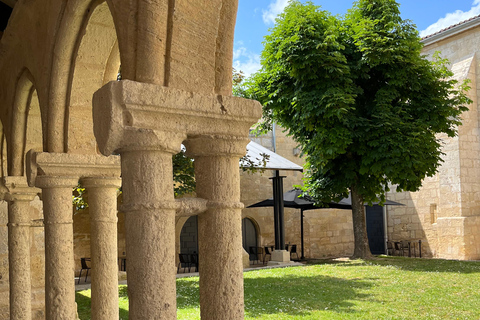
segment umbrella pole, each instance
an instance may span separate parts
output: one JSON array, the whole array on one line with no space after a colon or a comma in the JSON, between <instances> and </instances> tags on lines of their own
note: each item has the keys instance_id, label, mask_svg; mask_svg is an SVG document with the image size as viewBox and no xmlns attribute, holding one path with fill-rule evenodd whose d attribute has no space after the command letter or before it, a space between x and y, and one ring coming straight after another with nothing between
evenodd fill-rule
<instances>
[{"instance_id":1,"label":"umbrella pole","mask_svg":"<svg viewBox=\"0 0 480 320\"><path fill-rule=\"evenodd\" d=\"M285 246L284 223L284 212L283 189L283 179L284 177L280 175L278 170L276 170L275 176L269 179L272 179L273 189L274 213L275 242L275 250L284 250Z\"/></svg>"},{"instance_id":2,"label":"umbrella pole","mask_svg":"<svg viewBox=\"0 0 480 320\"><path fill-rule=\"evenodd\" d=\"M301 244L301 260L303 260L305 259L304 252L304 222L303 207L301 210Z\"/></svg>"}]
</instances>

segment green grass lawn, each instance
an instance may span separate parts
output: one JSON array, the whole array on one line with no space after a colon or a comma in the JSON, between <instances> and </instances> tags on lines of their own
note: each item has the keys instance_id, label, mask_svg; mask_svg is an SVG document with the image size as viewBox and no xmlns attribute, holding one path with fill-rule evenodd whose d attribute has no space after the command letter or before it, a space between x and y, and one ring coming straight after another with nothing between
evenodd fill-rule
<instances>
[{"instance_id":1,"label":"green grass lawn","mask_svg":"<svg viewBox=\"0 0 480 320\"><path fill-rule=\"evenodd\" d=\"M252 319L480 319L480 262L469 262L388 257L367 261L325 262L299 267L250 271L245 273L245 319ZM198 277L177 279L177 297L178 319L199 319L199 292ZM90 289L76 293L80 319L89 319ZM120 286L120 319L128 319L128 304L126 286Z\"/></svg>"}]
</instances>

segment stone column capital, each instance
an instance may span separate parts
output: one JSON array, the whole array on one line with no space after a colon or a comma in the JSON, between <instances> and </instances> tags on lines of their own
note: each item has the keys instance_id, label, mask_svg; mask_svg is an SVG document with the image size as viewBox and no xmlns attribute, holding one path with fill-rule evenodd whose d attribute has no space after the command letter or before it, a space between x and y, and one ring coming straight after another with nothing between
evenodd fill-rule
<instances>
[{"instance_id":1,"label":"stone column capital","mask_svg":"<svg viewBox=\"0 0 480 320\"><path fill-rule=\"evenodd\" d=\"M122 181L120 177L85 177L80 180L82 185L86 188L119 188L121 185L121 181Z\"/></svg>"},{"instance_id":2,"label":"stone column capital","mask_svg":"<svg viewBox=\"0 0 480 320\"><path fill-rule=\"evenodd\" d=\"M77 185L79 179L86 177L119 177L121 172L119 156L114 156L106 157L99 155L91 155L58 153L37 152L31 150L27 153L26 162L26 168L28 184L31 186L44 187L54 187L57 182L59 187L63 186L67 186L73 183L73 187Z\"/></svg>"},{"instance_id":3,"label":"stone column capital","mask_svg":"<svg viewBox=\"0 0 480 320\"><path fill-rule=\"evenodd\" d=\"M227 156L240 158L246 154L246 147L250 140L247 138L240 138L228 136L198 136L185 140L184 144L186 148L186 154L191 157L206 156Z\"/></svg>"},{"instance_id":4,"label":"stone column capital","mask_svg":"<svg viewBox=\"0 0 480 320\"><path fill-rule=\"evenodd\" d=\"M4 197L6 201L27 201L29 202L33 200L37 194L41 193L40 189L33 187L31 187L28 185L26 177L22 176L8 176L3 178L3 183L7 190Z\"/></svg>"},{"instance_id":5,"label":"stone column capital","mask_svg":"<svg viewBox=\"0 0 480 320\"><path fill-rule=\"evenodd\" d=\"M72 189L78 185L78 178L74 177L62 176L38 176L35 180L35 186L42 189L51 188L72 188Z\"/></svg>"},{"instance_id":6,"label":"stone column capital","mask_svg":"<svg viewBox=\"0 0 480 320\"><path fill-rule=\"evenodd\" d=\"M259 102L237 97L189 92L159 85L124 80L122 81L113 81L105 85L94 94L93 105L94 132L100 151L105 155L133 148L147 150L154 147L161 147L167 150L180 150L180 144L186 137L205 136L228 136L240 138L247 136L249 128L261 117L261 106ZM141 134L143 139L138 139Z\"/></svg>"}]
</instances>

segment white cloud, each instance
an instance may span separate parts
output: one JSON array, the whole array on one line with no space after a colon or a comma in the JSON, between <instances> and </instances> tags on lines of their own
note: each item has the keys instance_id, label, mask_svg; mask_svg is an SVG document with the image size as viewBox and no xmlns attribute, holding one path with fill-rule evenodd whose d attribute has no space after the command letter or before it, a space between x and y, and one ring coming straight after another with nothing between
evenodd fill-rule
<instances>
[{"instance_id":1,"label":"white cloud","mask_svg":"<svg viewBox=\"0 0 480 320\"><path fill-rule=\"evenodd\" d=\"M275 0L271 3L270 3L267 10L263 10L262 9L263 13L262 17L265 24L273 24L278 14L282 13L284 9L287 5L289 1L290 0Z\"/></svg>"},{"instance_id":2,"label":"white cloud","mask_svg":"<svg viewBox=\"0 0 480 320\"><path fill-rule=\"evenodd\" d=\"M465 12L461 10L457 10L452 13L447 13L445 17L441 18L436 22L428 27L424 30L420 31L420 36L423 37L430 35L436 32L458 23L462 21L468 20L468 19L480 14L480 0L474 0L471 9Z\"/></svg>"},{"instance_id":3,"label":"white cloud","mask_svg":"<svg viewBox=\"0 0 480 320\"><path fill-rule=\"evenodd\" d=\"M254 53L248 50L245 46L235 47L233 53L233 67L238 71L243 71L246 77L247 77L259 70L261 67L259 54Z\"/></svg>"}]
</instances>

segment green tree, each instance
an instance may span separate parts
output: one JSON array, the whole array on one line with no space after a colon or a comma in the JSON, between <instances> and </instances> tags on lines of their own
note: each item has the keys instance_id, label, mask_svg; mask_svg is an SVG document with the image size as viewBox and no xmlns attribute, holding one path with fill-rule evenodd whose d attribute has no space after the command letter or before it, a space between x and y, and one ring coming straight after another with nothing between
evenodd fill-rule
<instances>
[{"instance_id":1,"label":"green tree","mask_svg":"<svg viewBox=\"0 0 480 320\"><path fill-rule=\"evenodd\" d=\"M291 1L265 39L262 55L262 68L251 80L247 95L260 101L264 107L264 117L268 123L274 120L286 129L301 146L306 156L307 170L305 181L306 191L318 201L340 200L351 192L355 244L354 257L367 259L371 256L366 232L364 203L371 203L379 197L383 202L390 185L395 185L397 191L415 191L419 189L424 178L435 174L442 161L441 142L436 135L442 133L452 137L456 135L456 127L461 124L459 117L470 101L466 95L467 83L456 83L447 67L447 61L436 56L431 62L421 55L422 44L415 26L410 21L401 19L398 4L393 0L358 0L345 16L334 16L312 4Z\"/></svg>"}]
</instances>

